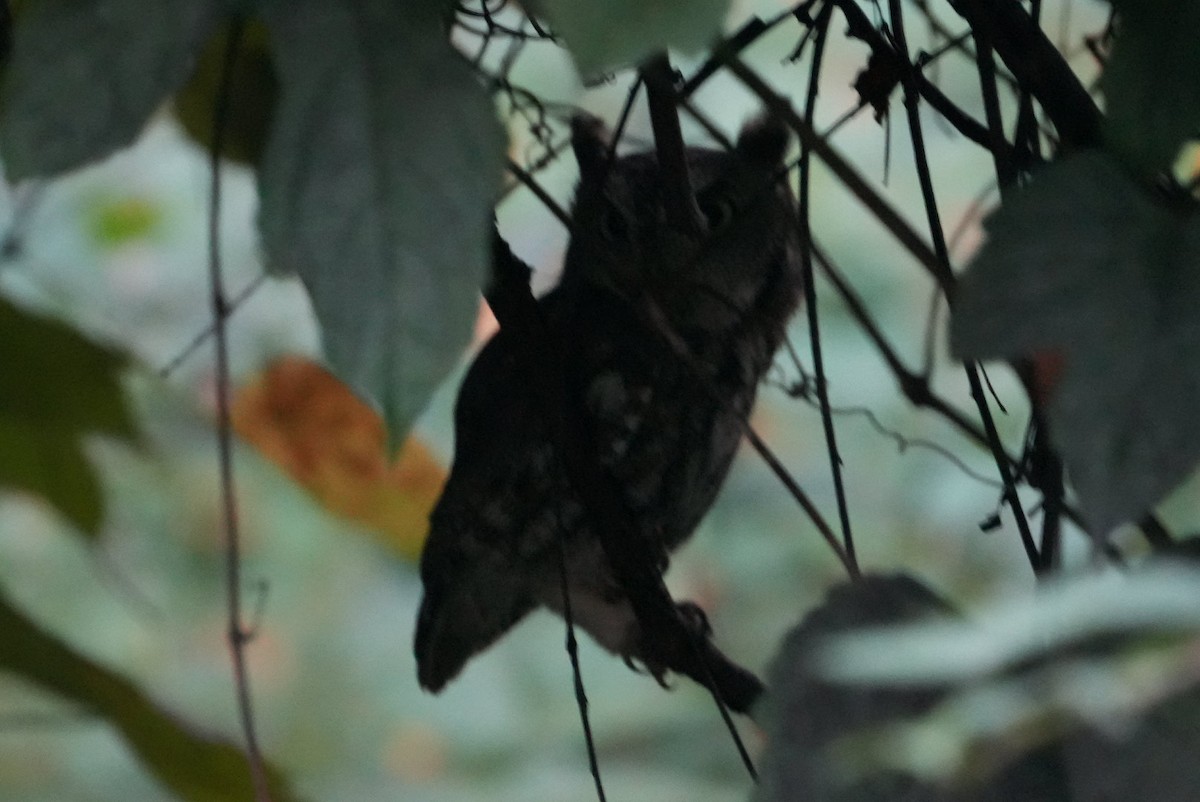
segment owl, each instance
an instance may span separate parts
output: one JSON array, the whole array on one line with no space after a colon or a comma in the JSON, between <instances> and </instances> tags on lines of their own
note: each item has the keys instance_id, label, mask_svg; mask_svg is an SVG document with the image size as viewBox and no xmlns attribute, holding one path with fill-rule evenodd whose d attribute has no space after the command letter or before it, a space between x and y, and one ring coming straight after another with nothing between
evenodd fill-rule
<instances>
[{"instance_id":1,"label":"owl","mask_svg":"<svg viewBox=\"0 0 1200 802\"><path fill-rule=\"evenodd\" d=\"M572 232L559 285L538 301L546 332L562 355L563 398L589 429L595 464L610 477L664 571L668 555L690 536L713 502L729 470L762 377L771 364L802 293L794 199L784 177L788 132L770 117L746 125L731 152L688 148L687 165L706 232L697 243L667 225L659 167L652 151L610 158L607 134L597 122L580 118L573 123L572 147L581 172L572 212ZM439 692L467 663L540 605L563 614L562 567L565 563L573 620L604 648L661 676L627 596L614 577L586 507L569 482L541 399L533 396L516 336L501 329L480 351L462 383L455 408L455 456L445 488L434 509L420 567L424 590L414 639L420 685ZM692 357L684 361L632 302L631 286L654 303L677 342L683 341Z\"/></svg>"}]
</instances>

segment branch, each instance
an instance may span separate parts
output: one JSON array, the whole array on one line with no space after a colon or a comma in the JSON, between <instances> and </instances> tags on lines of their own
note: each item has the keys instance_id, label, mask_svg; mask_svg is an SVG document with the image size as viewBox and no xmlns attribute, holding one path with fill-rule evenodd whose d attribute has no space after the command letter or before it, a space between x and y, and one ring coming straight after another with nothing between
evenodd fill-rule
<instances>
[{"instance_id":1,"label":"branch","mask_svg":"<svg viewBox=\"0 0 1200 802\"><path fill-rule=\"evenodd\" d=\"M707 224L697 205L687 164L687 157L676 109L676 94L674 73L665 54L659 54L650 59L640 72L646 88L662 188L662 199L668 225L689 240L696 241L703 237L707 229Z\"/></svg>"},{"instance_id":2,"label":"branch","mask_svg":"<svg viewBox=\"0 0 1200 802\"><path fill-rule=\"evenodd\" d=\"M1101 133L1103 118L1097 106L1056 47L1016 0L950 0L950 5L964 18L974 31L982 31L1022 88L1030 92L1040 103L1057 130L1063 144L1078 149L1100 146L1102 138Z\"/></svg>"}]
</instances>

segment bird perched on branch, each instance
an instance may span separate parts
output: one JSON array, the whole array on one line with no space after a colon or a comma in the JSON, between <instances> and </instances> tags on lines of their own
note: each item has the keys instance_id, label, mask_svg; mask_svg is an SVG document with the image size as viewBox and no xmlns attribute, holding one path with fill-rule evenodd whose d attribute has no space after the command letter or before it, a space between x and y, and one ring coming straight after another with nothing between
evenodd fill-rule
<instances>
[{"instance_id":1,"label":"bird perched on branch","mask_svg":"<svg viewBox=\"0 0 1200 802\"><path fill-rule=\"evenodd\" d=\"M788 135L782 124L770 118L747 124L730 153L689 147L685 159L702 225L700 233L684 234L668 225L666 192L654 152L611 158L607 134L596 120L576 118L571 142L581 173L573 210L572 234L559 286L536 303L544 333L560 364L534 364L519 335L503 327L476 357L460 389L455 415L456 441L452 471L434 512L421 564L424 593L414 642L420 685L435 692L539 604L563 612L562 568L565 564L573 620L609 651L646 666L660 681L666 668L655 660L637 616L602 547L593 514L571 482L555 431L556 416L575 415L589 434L587 456L602 471L658 563L653 570L664 571L668 554L689 537L711 505L729 469L762 377L768 368L802 292L794 201L783 177ZM561 389L552 402L536 393L529 378L535 370L558 370ZM547 403L570 404L572 409L546 409Z\"/></svg>"}]
</instances>

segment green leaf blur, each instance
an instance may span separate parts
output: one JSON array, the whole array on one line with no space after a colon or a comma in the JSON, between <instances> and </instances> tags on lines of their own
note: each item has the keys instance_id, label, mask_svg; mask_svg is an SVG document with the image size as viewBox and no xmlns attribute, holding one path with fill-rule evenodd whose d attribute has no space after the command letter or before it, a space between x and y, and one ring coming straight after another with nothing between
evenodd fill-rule
<instances>
[{"instance_id":1,"label":"green leaf blur","mask_svg":"<svg viewBox=\"0 0 1200 802\"><path fill-rule=\"evenodd\" d=\"M152 201L141 197L106 197L97 199L88 210L88 228L93 240L102 248L116 248L152 235L162 222L163 214L162 209Z\"/></svg>"},{"instance_id":2,"label":"green leaf blur","mask_svg":"<svg viewBox=\"0 0 1200 802\"><path fill-rule=\"evenodd\" d=\"M21 489L43 496L86 535L95 536L103 517L103 499L93 469L81 449L81 437L91 432L132 439L133 429L118 376L125 358L113 350L92 343L67 325L22 311L7 301L0 300L0 363L3 367L0 383L0 485Z\"/></svg>"},{"instance_id":3,"label":"green leaf blur","mask_svg":"<svg viewBox=\"0 0 1200 802\"><path fill-rule=\"evenodd\" d=\"M150 702L131 681L87 659L27 619L0 590L0 669L54 692L107 720L119 733L149 772L178 798L187 802L235 802L254 799L245 753L231 742L185 728L179 719ZM280 802L296 799L276 769L270 769L271 799Z\"/></svg>"}]
</instances>

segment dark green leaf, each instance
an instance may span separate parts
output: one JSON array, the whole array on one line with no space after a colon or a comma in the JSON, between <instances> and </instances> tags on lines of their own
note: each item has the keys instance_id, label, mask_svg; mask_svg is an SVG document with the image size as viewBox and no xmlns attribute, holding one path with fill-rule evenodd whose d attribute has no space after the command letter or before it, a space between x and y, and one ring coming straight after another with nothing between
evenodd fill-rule
<instances>
[{"instance_id":1,"label":"dark green leaf","mask_svg":"<svg viewBox=\"0 0 1200 802\"><path fill-rule=\"evenodd\" d=\"M1065 366L1049 406L1051 433L1063 455L1086 518L1095 533L1102 536L1118 524L1141 515L1186 476L1200 456L1200 350L1200 219L1193 208L1172 209L1132 181L1110 157L1094 152L1079 155L1047 168L987 220L988 240L962 281L951 324L952 347L959 356L972 359L1013 358L1049 351L1061 354Z\"/></svg>"},{"instance_id":2,"label":"dark green leaf","mask_svg":"<svg viewBox=\"0 0 1200 802\"><path fill-rule=\"evenodd\" d=\"M723 20L729 9L729 0L539 0L534 6L563 37L581 72L588 77L608 68L627 66L663 49L673 48L687 52L700 51L710 46L720 33Z\"/></svg>"},{"instance_id":3,"label":"dark green leaf","mask_svg":"<svg viewBox=\"0 0 1200 802\"><path fill-rule=\"evenodd\" d=\"M1192 688L1188 692L1175 696L1125 727L1084 731L1071 739L1066 744L1067 765L1070 773L1074 802L1109 802L1113 800L1152 799L1156 802L1194 802L1200 783L1200 762L1195 758L1200 751L1200 690ZM1146 789L1154 789L1151 796Z\"/></svg>"},{"instance_id":4,"label":"dark green leaf","mask_svg":"<svg viewBox=\"0 0 1200 802\"><path fill-rule=\"evenodd\" d=\"M234 744L185 726L179 717L165 711L149 701L131 681L85 658L29 620L0 592L0 669L61 695L109 721L152 775L184 802L234 802L255 799L244 752ZM273 801L282 802L296 799L278 770L268 767Z\"/></svg>"},{"instance_id":5,"label":"dark green leaf","mask_svg":"<svg viewBox=\"0 0 1200 802\"><path fill-rule=\"evenodd\" d=\"M30 314L0 298L0 485L14 487L42 495L83 532L94 536L102 518L103 500L92 468L81 450L81 436L93 432L132 439L134 432L118 376L126 360L117 352L90 342L67 325Z\"/></svg>"},{"instance_id":6,"label":"dark green leaf","mask_svg":"<svg viewBox=\"0 0 1200 802\"><path fill-rule=\"evenodd\" d=\"M216 13L216 0L38 0L22 10L16 27L11 57L5 71L0 119L0 148L9 180L64 172L103 157L133 141L157 107L187 78L197 53L212 29Z\"/></svg>"},{"instance_id":7,"label":"dark green leaf","mask_svg":"<svg viewBox=\"0 0 1200 802\"><path fill-rule=\"evenodd\" d=\"M1118 33L1101 81L1107 108L1107 136L1115 151L1148 171L1169 169L1184 141L1200 134L1200 47L1196 44L1200 25L1200 3L1168 0L1114 0L1113 4L1119 16Z\"/></svg>"},{"instance_id":8,"label":"dark green leaf","mask_svg":"<svg viewBox=\"0 0 1200 802\"><path fill-rule=\"evenodd\" d=\"M498 187L503 141L492 104L471 71L445 39L440 3L397 3L392 0L279 0L265 4L265 14L283 92L260 177L262 231L273 270L298 271L310 294L321 327L327 358L340 377L382 407L393 449L400 442L432 392L456 362L471 336L487 262L492 200Z\"/></svg>"}]
</instances>

